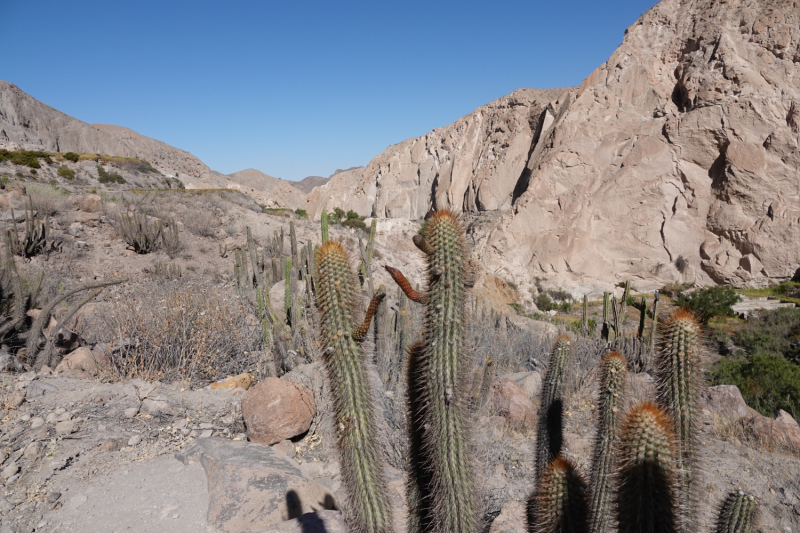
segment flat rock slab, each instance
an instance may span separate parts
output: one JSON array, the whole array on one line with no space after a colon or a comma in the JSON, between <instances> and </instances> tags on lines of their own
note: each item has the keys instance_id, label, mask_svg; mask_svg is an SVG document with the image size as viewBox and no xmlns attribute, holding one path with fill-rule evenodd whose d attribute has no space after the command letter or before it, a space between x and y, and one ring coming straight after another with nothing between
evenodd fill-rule
<instances>
[{"instance_id":1,"label":"flat rock slab","mask_svg":"<svg viewBox=\"0 0 800 533\"><path fill-rule=\"evenodd\" d=\"M281 523L316 511L336 509L335 500L332 492L318 484L301 471L297 463L283 454L265 445L218 438L197 439L175 457L186 465L199 461L206 471L209 497L207 522L225 533L241 533L247 531L262 531Z\"/></svg>"},{"instance_id":2,"label":"flat rock slab","mask_svg":"<svg viewBox=\"0 0 800 533\"><path fill-rule=\"evenodd\" d=\"M55 509L47 512L42 519L48 525L42 530L57 533L75 532L88 533L107 533L115 531L136 531L142 533L172 533L178 531L189 531L201 533L215 532L206 522L208 498L203 470L199 464L184 465L170 456L162 456L151 460L139 461L126 465L108 474L92 477L91 482L73 485L59 498L64 506L54 505Z\"/></svg>"}]
</instances>

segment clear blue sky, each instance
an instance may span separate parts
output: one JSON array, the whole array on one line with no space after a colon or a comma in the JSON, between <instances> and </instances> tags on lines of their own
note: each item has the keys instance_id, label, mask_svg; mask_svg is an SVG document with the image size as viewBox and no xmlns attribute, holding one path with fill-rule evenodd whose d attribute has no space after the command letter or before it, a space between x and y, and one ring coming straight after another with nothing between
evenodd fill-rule
<instances>
[{"instance_id":1,"label":"clear blue sky","mask_svg":"<svg viewBox=\"0 0 800 533\"><path fill-rule=\"evenodd\" d=\"M309 175L330 175L335 169L363 165L390 145L447 124L490 101L521 87L544 88L577 85L611 54L622 41L624 30L656 2L652 0L584 1L407 1L403 2L209 1L134 0L129 2L0 0L0 37L3 49L0 79L14 83L35 98L85 122L122 125L193 153L213 169L226 173L252 167L277 177L296 180Z\"/></svg>"}]
</instances>

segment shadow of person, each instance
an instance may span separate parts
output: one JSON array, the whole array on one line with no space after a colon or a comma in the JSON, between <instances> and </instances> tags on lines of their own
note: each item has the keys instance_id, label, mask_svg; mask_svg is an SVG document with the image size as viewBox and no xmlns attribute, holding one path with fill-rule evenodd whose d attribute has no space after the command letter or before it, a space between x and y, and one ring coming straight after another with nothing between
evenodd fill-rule
<instances>
[{"instance_id":1,"label":"shadow of person","mask_svg":"<svg viewBox=\"0 0 800 533\"><path fill-rule=\"evenodd\" d=\"M286 501L289 520L297 518L300 524L302 533L327 533L324 522L316 510L306 513L302 512L303 507L301 499L296 491L291 490L286 493ZM337 510L336 504L332 495L326 494L323 501L318 504L322 510Z\"/></svg>"}]
</instances>

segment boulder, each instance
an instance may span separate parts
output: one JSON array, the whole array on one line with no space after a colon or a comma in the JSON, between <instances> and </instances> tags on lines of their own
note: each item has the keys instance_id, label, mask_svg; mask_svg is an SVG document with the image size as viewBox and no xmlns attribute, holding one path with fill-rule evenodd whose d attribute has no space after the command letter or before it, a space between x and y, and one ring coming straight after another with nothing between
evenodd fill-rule
<instances>
[{"instance_id":1,"label":"boulder","mask_svg":"<svg viewBox=\"0 0 800 533\"><path fill-rule=\"evenodd\" d=\"M108 366L108 360L103 358L97 353L93 352L89 347L80 347L66 355L56 368L56 372L75 371L80 371L95 375L99 374Z\"/></svg>"},{"instance_id":2,"label":"boulder","mask_svg":"<svg viewBox=\"0 0 800 533\"><path fill-rule=\"evenodd\" d=\"M316 405L312 392L299 384L275 378L267 378L249 390L242 401L242 413L246 426L248 438L254 442L270 445L301 434L308 430L316 412Z\"/></svg>"},{"instance_id":3,"label":"boulder","mask_svg":"<svg viewBox=\"0 0 800 533\"><path fill-rule=\"evenodd\" d=\"M238 533L248 531L264 531L271 527L315 511L335 509L336 503L333 494L304 474L293 460L268 446L213 437L195 441L175 457L187 465L199 460L205 470L208 482L209 502L207 521L223 533ZM296 531L289 525L277 527L276 531ZM312 517L305 517L300 523L314 524ZM334 516L325 516L334 521Z\"/></svg>"},{"instance_id":4,"label":"boulder","mask_svg":"<svg viewBox=\"0 0 800 533\"><path fill-rule=\"evenodd\" d=\"M524 372L518 372L504 375L496 381L513 381L524 391L528 398L532 400L540 395L542 383L542 378L541 373L534 371L528 371Z\"/></svg>"},{"instance_id":5,"label":"boulder","mask_svg":"<svg viewBox=\"0 0 800 533\"><path fill-rule=\"evenodd\" d=\"M524 390L515 381L509 380L506 380L493 383L493 395L494 403L499 414L504 417L513 425L525 424L530 428L535 428L535 410L532 402Z\"/></svg>"}]
</instances>

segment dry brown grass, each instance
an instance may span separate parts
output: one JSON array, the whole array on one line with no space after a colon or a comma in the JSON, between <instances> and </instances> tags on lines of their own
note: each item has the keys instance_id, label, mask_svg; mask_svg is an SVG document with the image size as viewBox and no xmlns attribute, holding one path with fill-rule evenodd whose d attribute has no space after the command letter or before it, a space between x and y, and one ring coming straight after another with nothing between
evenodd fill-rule
<instances>
[{"instance_id":1,"label":"dry brown grass","mask_svg":"<svg viewBox=\"0 0 800 533\"><path fill-rule=\"evenodd\" d=\"M149 284L147 290L120 297L106 318L113 353L112 364L119 377L136 377L148 380L172 380L180 378L206 382L247 371L253 372L260 367L256 353L261 347L261 337L256 323L237 299L225 297L208 284L198 284L191 281L174 281Z\"/></svg>"}]
</instances>

